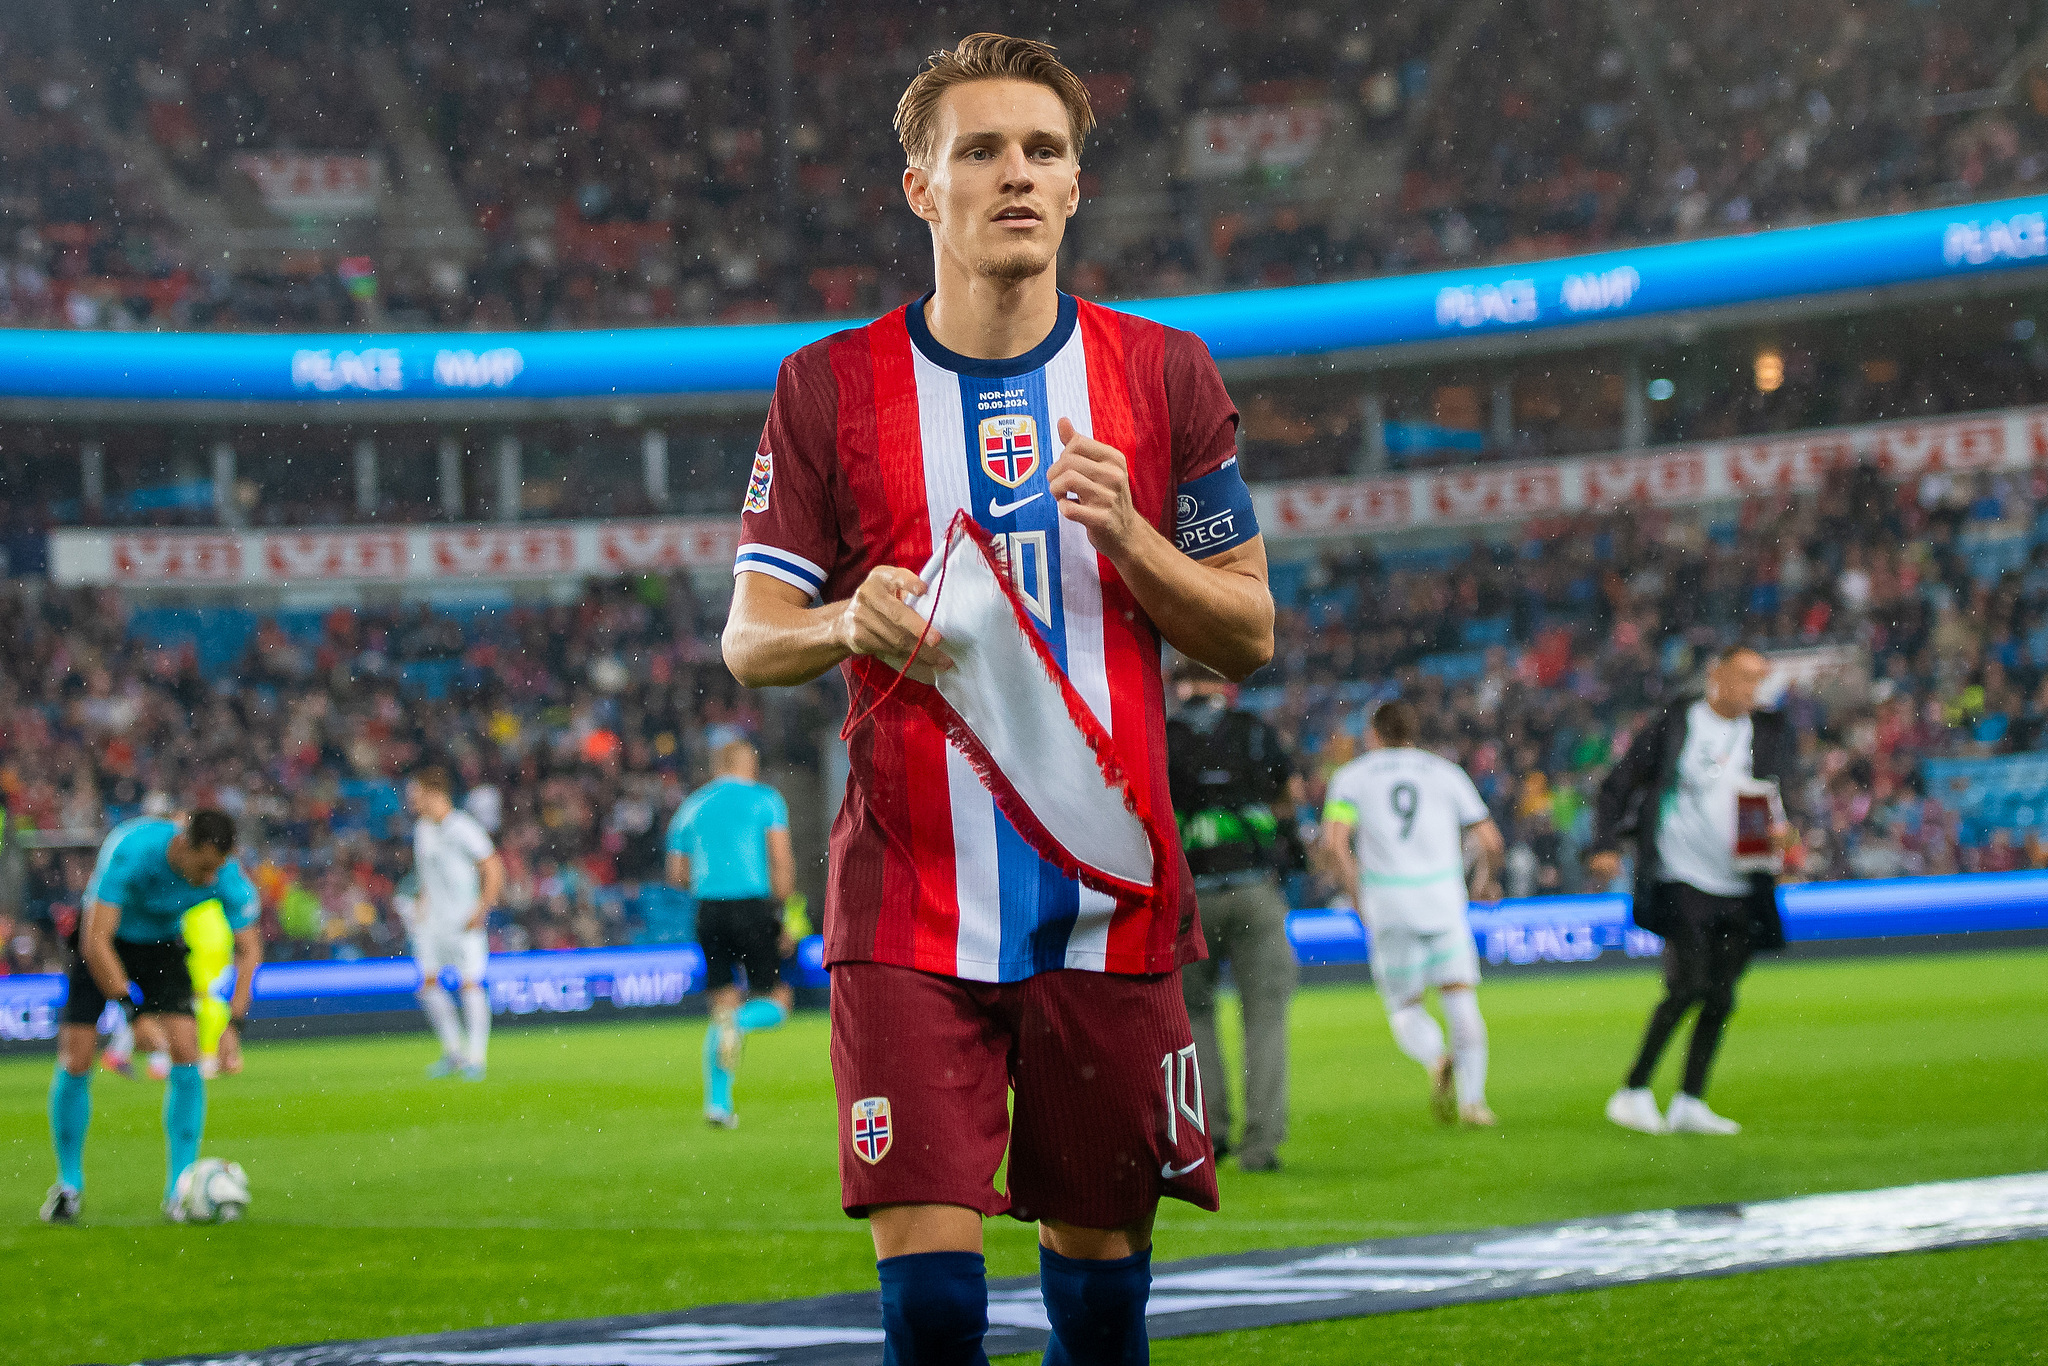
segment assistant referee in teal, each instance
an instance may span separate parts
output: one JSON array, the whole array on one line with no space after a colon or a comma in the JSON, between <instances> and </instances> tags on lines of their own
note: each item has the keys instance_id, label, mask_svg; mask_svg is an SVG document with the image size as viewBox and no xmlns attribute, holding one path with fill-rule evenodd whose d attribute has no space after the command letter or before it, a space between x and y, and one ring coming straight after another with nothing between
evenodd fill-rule
<instances>
[{"instance_id":1,"label":"assistant referee in teal","mask_svg":"<svg viewBox=\"0 0 2048 1366\"><path fill-rule=\"evenodd\" d=\"M782 922L782 907L794 890L794 872L786 802L775 789L759 781L759 754L744 738L727 741L713 752L714 779L684 801L671 821L666 842L670 882L690 889L696 899L698 940L705 958L711 1020L704 1051L706 1122L730 1129L738 1124L732 1092L744 1034L781 1025L793 1008L793 990L780 980L779 964L789 946Z\"/></svg>"},{"instance_id":2,"label":"assistant referee in teal","mask_svg":"<svg viewBox=\"0 0 2048 1366\"><path fill-rule=\"evenodd\" d=\"M229 1026L239 1031L247 1019L254 975L263 951L255 924L260 906L256 891L233 857L236 824L224 812L201 809L178 821L138 818L117 825L102 845L85 895L50 1098L50 1123L60 1176L39 1212L45 1223L74 1223L80 1214L84 1185L83 1154L91 1110L90 1089L98 1021L110 1000L126 1005L139 994L139 1015L161 1018L173 1058L162 1112L167 1144L164 1213L174 1221L180 1217L173 1198L178 1178L198 1156L204 1126L205 1084L199 1069L193 990L180 923L186 911L203 902L218 899L234 932L234 984Z\"/></svg>"}]
</instances>

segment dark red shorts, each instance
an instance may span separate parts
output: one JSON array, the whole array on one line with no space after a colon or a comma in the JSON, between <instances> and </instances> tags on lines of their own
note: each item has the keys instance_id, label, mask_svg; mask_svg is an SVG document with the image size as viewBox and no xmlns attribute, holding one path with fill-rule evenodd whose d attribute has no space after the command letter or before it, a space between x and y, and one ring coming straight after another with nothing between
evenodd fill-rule
<instances>
[{"instance_id":1,"label":"dark red shorts","mask_svg":"<svg viewBox=\"0 0 2048 1366\"><path fill-rule=\"evenodd\" d=\"M884 1203L952 1204L1029 1221L1048 1219L1089 1228L1119 1228L1145 1218L1164 1195L1213 1211L1219 1206L1213 1152L1204 1124L1199 1075L1178 972L1140 977L1064 969L1005 984L972 982L874 962L847 962L831 968L831 1057L838 1102L843 1206L855 1218ZM1007 1194L993 1184L1008 1149Z\"/></svg>"}]
</instances>

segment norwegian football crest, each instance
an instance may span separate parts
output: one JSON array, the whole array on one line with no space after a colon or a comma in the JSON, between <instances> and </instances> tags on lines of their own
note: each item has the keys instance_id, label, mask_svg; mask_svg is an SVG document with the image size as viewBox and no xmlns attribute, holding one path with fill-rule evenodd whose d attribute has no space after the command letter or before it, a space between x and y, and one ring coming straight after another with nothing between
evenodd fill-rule
<instances>
[{"instance_id":1,"label":"norwegian football crest","mask_svg":"<svg viewBox=\"0 0 2048 1366\"><path fill-rule=\"evenodd\" d=\"M769 505L769 494L772 481L772 453L764 450L756 454L742 509L748 513L760 513L766 511Z\"/></svg>"},{"instance_id":2,"label":"norwegian football crest","mask_svg":"<svg viewBox=\"0 0 2048 1366\"><path fill-rule=\"evenodd\" d=\"M887 1153L892 1145L893 1135L890 1101L885 1097L872 1097L855 1101L851 1108L851 1142L858 1157L871 1165L879 1162Z\"/></svg>"},{"instance_id":3,"label":"norwegian football crest","mask_svg":"<svg viewBox=\"0 0 2048 1366\"><path fill-rule=\"evenodd\" d=\"M981 462L990 479L1008 488L1015 488L1027 480L1038 468L1039 456L1038 435L1035 420L1031 415L1018 413L999 415L983 419L979 425Z\"/></svg>"}]
</instances>

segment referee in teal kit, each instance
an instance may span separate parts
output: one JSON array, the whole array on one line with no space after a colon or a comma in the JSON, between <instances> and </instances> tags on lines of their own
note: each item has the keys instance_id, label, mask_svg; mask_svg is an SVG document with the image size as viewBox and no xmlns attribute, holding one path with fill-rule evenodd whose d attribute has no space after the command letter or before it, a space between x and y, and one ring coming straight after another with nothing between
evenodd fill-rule
<instances>
[{"instance_id":1,"label":"referee in teal kit","mask_svg":"<svg viewBox=\"0 0 2048 1366\"><path fill-rule=\"evenodd\" d=\"M759 754L743 737L720 745L713 753L714 780L686 798L671 821L666 840L669 882L690 889L697 902L697 935L705 958L711 1020L704 1051L706 1120L716 1127L735 1128L733 1082L745 1033L777 1027L789 1017L794 991L780 980L779 967L785 945L781 909L795 887L786 801L759 778Z\"/></svg>"}]
</instances>

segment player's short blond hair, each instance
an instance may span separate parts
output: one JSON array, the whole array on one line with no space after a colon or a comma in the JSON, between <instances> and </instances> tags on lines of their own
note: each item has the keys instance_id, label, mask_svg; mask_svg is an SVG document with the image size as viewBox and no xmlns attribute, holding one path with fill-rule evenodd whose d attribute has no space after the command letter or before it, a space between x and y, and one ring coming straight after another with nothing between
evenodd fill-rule
<instances>
[{"instance_id":1,"label":"player's short blond hair","mask_svg":"<svg viewBox=\"0 0 2048 1366\"><path fill-rule=\"evenodd\" d=\"M713 771L718 774L726 774L734 772L748 760L758 761L759 753L755 746L744 737L727 741L712 752Z\"/></svg>"},{"instance_id":2,"label":"player's short blond hair","mask_svg":"<svg viewBox=\"0 0 2048 1366\"><path fill-rule=\"evenodd\" d=\"M1007 79L1041 84L1059 97L1068 115L1074 157L1078 161L1083 144L1095 123L1086 87L1079 77L1056 57L1054 47L1044 42L985 32L964 37L954 49L934 52L906 89L899 102L893 122L911 165L928 166L935 152L937 104L946 89L973 81Z\"/></svg>"}]
</instances>

